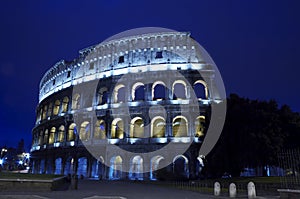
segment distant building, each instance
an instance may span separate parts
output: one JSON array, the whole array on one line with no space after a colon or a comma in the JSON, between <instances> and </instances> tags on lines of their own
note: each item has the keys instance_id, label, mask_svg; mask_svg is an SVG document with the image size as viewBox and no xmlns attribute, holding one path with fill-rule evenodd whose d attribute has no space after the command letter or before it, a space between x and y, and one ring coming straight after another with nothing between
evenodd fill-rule
<instances>
[{"instance_id":1,"label":"distant building","mask_svg":"<svg viewBox=\"0 0 300 199\"><path fill-rule=\"evenodd\" d=\"M214 69L204 60L205 53L190 36L189 32L156 32L122 36L118 35L100 44L81 50L78 58L70 62L62 60L46 72L40 83L39 98L39 103L36 110L37 115L36 124L32 131L32 138L31 161L33 173L77 174L86 177L98 177L102 179L135 179L144 180L157 178L155 170L170 160L169 171L181 174L188 178L196 178L199 174L200 167L202 163L198 153L204 138L209 121L211 103L221 100L214 88ZM161 149L172 142L173 149L151 156L151 152ZM133 152L131 156L127 155L126 151ZM186 143L190 143L189 147L185 150ZM116 146L121 149L117 151Z\"/></svg>"}]
</instances>

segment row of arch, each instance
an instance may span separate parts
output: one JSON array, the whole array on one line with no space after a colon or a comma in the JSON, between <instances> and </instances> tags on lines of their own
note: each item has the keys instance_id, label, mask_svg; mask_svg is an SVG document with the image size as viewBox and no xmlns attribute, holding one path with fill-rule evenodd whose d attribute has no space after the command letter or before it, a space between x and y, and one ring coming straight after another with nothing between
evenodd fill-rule
<instances>
[{"instance_id":1,"label":"row of arch","mask_svg":"<svg viewBox=\"0 0 300 199\"><path fill-rule=\"evenodd\" d=\"M45 105L38 110L37 117L37 122L45 119L52 116L56 116L60 113L64 113L68 112L70 99L67 96L62 99L58 99ZM182 80L176 80L172 85L172 100L187 99L188 97L188 91L186 82ZM166 84L162 81L157 81L152 84L151 94L151 98L153 101L157 100L161 100L168 99L167 95L167 91ZM130 92L132 101L142 101L146 99L145 87L146 85L141 82L136 82L132 87ZM123 84L117 84L112 92L112 103L122 103L126 101L126 86ZM202 80L197 80L193 85L195 94L198 99L208 99L208 88L206 83ZM108 103L108 91L107 87L103 87L98 90L97 99L97 104L100 105ZM71 108L73 110L80 109L81 105L81 96L79 93L75 93L72 97Z\"/></svg>"},{"instance_id":2,"label":"row of arch","mask_svg":"<svg viewBox=\"0 0 300 199\"><path fill-rule=\"evenodd\" d=\"M182 80L176 80L172 85L172 95L171 99L175 100L184 99L188 99L188 91L187 87L188 87L186 82ZM162 81L157 81L152 84L151 91L151 100L155 101L156 100L163 100L168 99L167 92L167 88L166 84ZM136 82L129 91L130 95L130 99L133 101L144 101L146 98L146 85L141 82ZM126 94L127 92L125 84L117 84L114 88L112 95L112 103L121 103L126 101ZM193 85L193 87L195 94L198 99L208 99L208 87L206 83L202 80L197 80ZM108 90L105 86L98 90L98 104L104 104L108 102Z\"/></svg>"},{"instance_id":3,"label":"row of arch","mask_svg":"<svg viewBox=\"0 0 300 199\"><path fill-rule=\"evenodd\" d=\"M110 126L102 119L96 121L92 130L91 123L88 121L84 121L78 126L74 123L70 124L67 130L63 124L58 127L52 127L49 129L42 130L33 135L33 145L53 144L55 142L74 141L77 135L83 141L87 141L90 139L104 139L108 138L115 139L122 139L126 137L127 132L123 118L116 118L111 122ZM144 127L146 122L140 117L136 117L131 119L128 130L129 130L127 137L132 138L145 138L149 137L154 138L160 138L168 136L166 128L167 124L165 120L162 116L156 116L151 120L150 129L150 134L147 134ZM171 126L172 132L172 137L184 137L189 136L189 123L186 117L180 115L173 118ZM198 116L194 122L194 135L192 136L199 137L204 136L205 124L205 116ZM91 133L93 130L93 136Z\"/></svg>"},{"instance_id":4,"label":"row of arch","mask_svg":"<svg viewBox=\"0 0 300 199\"><path fill-rule=\"evenodd\" d=\"M45 105L42 107L40 109L37 114L37 121L43 120L47 118L48 117L52 116L56 116L60 113L64 113L68 112L69 106L69 99L67 96L60 100L58 99L53 102L51 102L47 105Z\"/></svg>"},{"instance_id":5,"label":"row of arch","mask_svg":"<svg viewBox=\"0 0 300 199\"><path fill-rule=\"evenodd\" d=\"M46 164L45 159L40 160L40 162L35 161L35 164L37 164L33 170L34 173L61 174L67 175L74 173L87 177L105 178L111 180L115 180L125 178L125 166L129 171L127 175L128 179L135 180L142 180L146 177L154 181L157 177L157 170L161 168L163 164L162 163L165 159L163 156L159 155L152 157L148 163L139 155L134 156L129 159L128 162L119 155L113 156L107 161L109 165L105 166L103 157L101 156L97 161L94 157L92 161L91 161L85 156L79 158L75 160L71 157L67 157L64 161L61 157L56 158L54 162L48 161ZM189 176L189 166L191 166L188 158L184 155L178 155L173 158L172 164L170 165L173 173L178 175L179 174L188 178ZM196 176L200 172L202 167L204 166L202 159L198 157L196 163ZM147 173L148 176L145 176L146 169L145 166L150 167L150 172ZM91 164L90 166L87 164Z\"/></svg>"}]
</instances>

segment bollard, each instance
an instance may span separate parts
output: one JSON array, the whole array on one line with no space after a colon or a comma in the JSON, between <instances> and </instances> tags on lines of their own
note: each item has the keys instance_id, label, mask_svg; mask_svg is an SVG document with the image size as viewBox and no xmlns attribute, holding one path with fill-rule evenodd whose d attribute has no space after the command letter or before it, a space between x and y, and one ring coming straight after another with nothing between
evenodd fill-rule
<instances>
[{"instance_id":1,"label":"bollard","mask_svg":"<svg viewBox=\"0 0 300 199\"><path fill-rule=\"evenodd\" d=\"M234 198L235 198L237 193L236 186L234 183L231 183L229 186L229 197Z\"/></svg>"},{"instance_id":2,"label":"bollard","mask_svg":"<svg viewBox=\"0 0 300 199\"><path fill-rule=\"evenodd\" d=\"M220 196L221 190L221 186L219 182L215 182L214 185L214 196Z\"/></svg>"},{"instance_id":3,"label":"bollard","mask_svg":"<svg viewBox=\"0 0 300 199\"><path fill-rule=\"evenodd\" d=\"M78 175L72 175L71 182L71 189L76 190L78 189Z\"/></svg>"},{"instance_id":4,"label":"bollard","mask_svg":"<svg viewBox=\"0 0 300 199\"><path fill-rule=\"evenodd\" d=\"M249 199L256 198L256 193L255 184L254 183L250 181L247 186L248 192L248 197Z\"/></svg>"}]
</instances>

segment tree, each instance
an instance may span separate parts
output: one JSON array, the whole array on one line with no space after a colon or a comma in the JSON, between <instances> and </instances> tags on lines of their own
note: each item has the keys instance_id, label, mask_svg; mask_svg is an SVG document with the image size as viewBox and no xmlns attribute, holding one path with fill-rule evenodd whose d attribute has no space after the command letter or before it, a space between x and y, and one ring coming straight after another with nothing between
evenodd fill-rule
<instances>
[{"instance_id":1,"label":"tree","mask_svg":"<svg viewBox=\"0 0 300 199\"><path fill-rule=\"evenodd\" d=\"M247 167L262 167L269 165L278 165L278 161L277 156L278 152L284 148L300 146L300 118L299 113L292 112L288 106L284 105L279 109L276 101L272 100L266 101L252 100L240 97L235 94L231 94L227 101L227 114L223 131L217 144L215 147L207 157L206 173L214 174L213 177L218 177L227 172L234 176L239 176L242 170Z\"/></svg>"}]
</instances>

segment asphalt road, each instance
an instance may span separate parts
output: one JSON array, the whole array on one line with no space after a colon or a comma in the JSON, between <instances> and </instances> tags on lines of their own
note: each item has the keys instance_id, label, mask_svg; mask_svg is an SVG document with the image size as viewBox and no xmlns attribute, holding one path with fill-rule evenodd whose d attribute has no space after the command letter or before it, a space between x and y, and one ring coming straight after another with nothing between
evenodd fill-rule
<instances>
[{"instance_id":1,"label":"asphalt road","mask_svg":"<svg viewBox=\"0 0 300 199\"><path fill-rule=\"evenodd\" d=\"M90 199L196 199L217 198L212 195L206 194L202 194L197 192L181 190L169 187L155 185L136 182L120 181L103 181L83 180L79 180L78 190L54 191L35 192L31 190L24 192L17 191L15 192L0 192L0 199L7 198L14 199L49 199L47 198L56 199L83 199L81 198ZM246 196L241 196L241 198L246 198ZM226 197L217 197L220 198L228 198ZM267 197L270 198L275 198L273 197Z\"/></svg>"}]
</instances>

